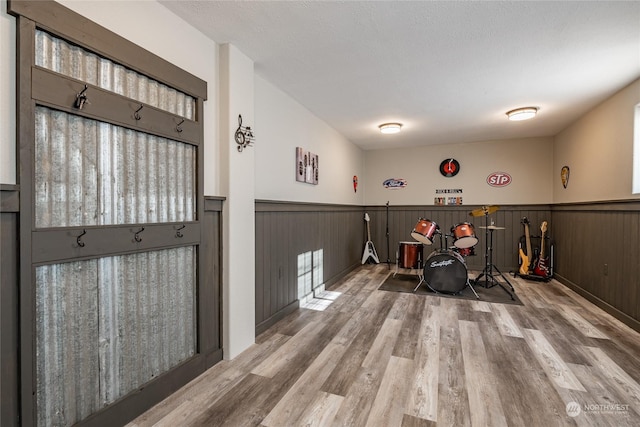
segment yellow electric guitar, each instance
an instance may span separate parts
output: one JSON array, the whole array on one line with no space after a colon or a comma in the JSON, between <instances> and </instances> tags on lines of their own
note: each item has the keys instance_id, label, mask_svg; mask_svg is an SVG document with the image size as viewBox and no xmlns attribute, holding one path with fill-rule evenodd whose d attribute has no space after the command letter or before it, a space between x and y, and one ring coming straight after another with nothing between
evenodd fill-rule
<instances>
[{"instance_id":1,"label":"yellow electric guitar","mask_svg":"<svg viewBox=\"0 0 640 427\"><path fill-rule=\"evenodd\" d=\"M525 235L526 243L526 255L521 247L519 249L519 253L521 261L519 272L522 275L528 275L531 269L530 267L532 251L531 246L529 226L529 222L527 218L523 216L521 222L524 226Z\"/></svg>"}]
</instances>

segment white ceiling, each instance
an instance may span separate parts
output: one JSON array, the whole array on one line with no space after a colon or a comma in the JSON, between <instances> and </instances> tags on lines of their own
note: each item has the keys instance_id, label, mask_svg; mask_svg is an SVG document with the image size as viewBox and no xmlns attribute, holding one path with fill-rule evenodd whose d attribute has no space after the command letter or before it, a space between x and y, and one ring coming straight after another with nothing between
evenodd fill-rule
<instances>
[{"instance_id":1,"label":"white ceiling","mask_svg":"<svg viewBox=\"0 0 640 427\"><path fill-rule=\"evenodd\" d=\"M365 149L374 149L555 135L588 110L640 76L640 2L582 1L494 1L488 2L412 1L202 1L161 0L162 4L218 43L231 43L254 61L256 73L282 90L351 141ZM540 107L538 118L525 122L508 122L504 112L523 105ZM381 135L376 126L389 120L404 123L403 132L397 135Z\"/></svg>"}]
</instances>

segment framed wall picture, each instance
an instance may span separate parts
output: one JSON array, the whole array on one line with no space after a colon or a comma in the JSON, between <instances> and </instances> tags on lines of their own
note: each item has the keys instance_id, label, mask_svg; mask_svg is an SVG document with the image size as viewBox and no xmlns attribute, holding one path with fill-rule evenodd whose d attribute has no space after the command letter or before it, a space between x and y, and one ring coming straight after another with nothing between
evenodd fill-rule
<instances>
[{"instance_id":1,"label":"framed wall picture","mask_svg":"<svg viewBox=\"0 0 640 427\"><path fill-rule=\"evenodd\" d=\"M310 157L312 173L311 183L315 185L319 184L318 183L319 173L319 157L317 154L311 153Z\"/></svg>"},{"instance_id":2,"label":"framed wall picture","mask_svg":"<svg viewBox=\"0 0 640 427\"><path fill-rule=\"evenodd\" d=\"M296 147L296 181L317 185L319 181L319 157L318 155L305 150L301 147Z\"/></svg>"},{"instance_id":3,"label":"framed wall picture","mask_svg":"<svg viewBox=\"0 0 640 427\"><path fill-rule=\"evenodd\" d=\"M296 147L296 181L301 182L306 182L306 156L305 151L300 147Z\"/></svg>"}]
</instances>

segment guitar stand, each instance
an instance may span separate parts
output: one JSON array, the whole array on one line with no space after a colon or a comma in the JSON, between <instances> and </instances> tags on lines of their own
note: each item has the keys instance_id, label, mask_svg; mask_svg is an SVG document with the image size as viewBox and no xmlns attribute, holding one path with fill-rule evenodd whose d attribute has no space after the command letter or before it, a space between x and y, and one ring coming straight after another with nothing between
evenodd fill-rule
<instances>
[{"instance_id":1,"label":"guitar stand","mask_svg":"<svg viewBox=\"0 0 640 427\"><path fill-rule=\"evenodd\" d=\"M516 291L506 277L502 273L492 262L493 230L489 228L488 221L488 213L485 211L485 266L482 272L475 280L475 284L479 285L481 277L485 277L484 282L484 288L490 288L499 285L515 302L515 298L512 292ZM499 282L496 278L499 274L509 286L511 290L510 292L501 282ZM495 269L497 273L493 273Z\"/></svg>"},{"instance_id":2,"label":"guitar stand","mask_svg":"<svg viewBox=\"0 0 640 427\"><path fill-rule=\"evenodd\" d=\"M549 271L549 275L543 276L532 274L523 274L518 271L510 272L514 278L519 277L528 280L540 282L549 282L553 278L554 264L554 244L550 242L549 246L550 250L550 254L549 258L550 260ZM531 238L539 239L542 236L531 236ZM545 237L545 241L550 238Z\"/></svg>"}]
</instances>

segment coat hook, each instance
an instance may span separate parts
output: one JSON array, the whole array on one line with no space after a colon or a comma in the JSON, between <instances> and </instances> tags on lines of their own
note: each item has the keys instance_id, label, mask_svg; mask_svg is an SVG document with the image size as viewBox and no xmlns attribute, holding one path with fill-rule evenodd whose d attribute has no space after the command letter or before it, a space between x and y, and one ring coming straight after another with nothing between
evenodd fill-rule
<instances>
[{"instance_id":1,"label":"coat hook","mask_svg":"<svg viewBox=\"0 0 640 427\"><path fill-rule=\"evenodd\" d=\"M141 242L142 240L141 236L140 238L140 233L141 233L146 229L143 227L141 227L140 230L139 230L135 233L134 238L136 242Z\"/></svg>"},{"instance_id":2,"label":"coat hook","mask_svg":"<svg viewBox=\"0 0 640 427\"><path fill-rule=\"evenodd\" d=\"M176 229L176 236L177 238L181 238L183 237L183 233L180 231L186 227L185 223L184 225L183 223L181 226Z\"/></svg>"},{"instance_id":3,"label":"coat hook","mask_svg":"<svg viewBox=\"0 0 640 427\"><path fill-rule=\"evenodd\" d=\"M88 100L86 93L85 93L88 89L88 85L86 84L85 83L84 88L81 92L76 95L75 107L78 109L82 109L84 107Z\"/></svg>"},{"instance_id":4,"label":"coat hook","mask_svg":"<svg viewBox=\"0 0 640 427\"><path fill-rule=\"evenodd\" d=\"M176 131L180 133L183 131L181 127L181 126L185 121L184 117L180 122L181 123L178 123L176 127Z\"/></svg>"},{"instance_id":5,"label":"coat hook","mask_svg":"<svg viewBox=\"0 0 640 427\"><path fill-rule=\"evenodd\" d=\"M85 244L82 240L82 236L83 236L87 233L85 228L80 235L78 235L76 240L79 247L84 247L85 245Z\"/></svg>"},{"instance_id":6,"label":"coat hook","mask_svg":"<svg viewBox=\"0 0 640 427\"><path fill-rule=\"evenodd\" d=\"M141 104L139 108L135 111L134 116L134 117L136 120L140 120L141 118L140 114L139 113L143 108L144 106Z\"/></svg>"}]
</instances>

